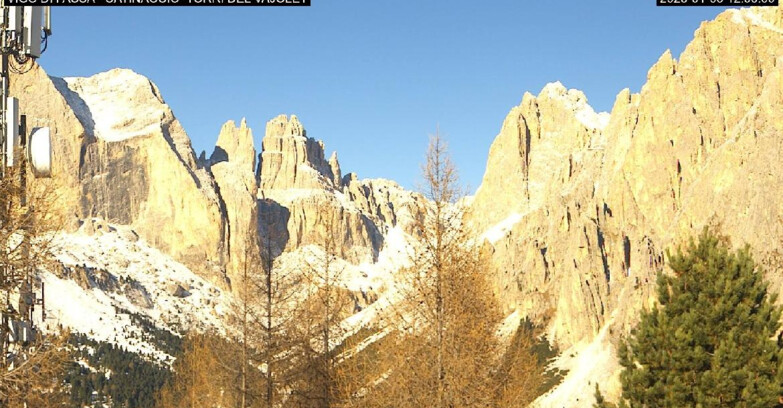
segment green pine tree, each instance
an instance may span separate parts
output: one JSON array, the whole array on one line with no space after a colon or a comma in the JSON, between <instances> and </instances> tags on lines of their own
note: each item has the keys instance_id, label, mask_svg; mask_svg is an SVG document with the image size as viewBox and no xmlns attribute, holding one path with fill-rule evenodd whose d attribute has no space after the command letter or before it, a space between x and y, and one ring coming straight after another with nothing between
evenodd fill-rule
<instances>
[{"instance_id":1,"label":"green pine tree","mask_svg":"<svg viewBox=\"0 0 783 408\"><path fill-rule=\"evenodd\" d=\"M696 243L692 239L683 253L682 247L669 256L672 275L659 275L658 282L659 307L642 314L640 322L627 343L620 346L619 357L624 370L621 374L622 396L621 406L640 407L781 407L780 398L783 393L783 350L775 337L779 330L780 308L774 305L775 295L769 294L761 272L753 260L747 247L735 252L730 252L726 240L705 229ZM601 407L607 406L601 397Z\"/></svg>"}]
</instances>

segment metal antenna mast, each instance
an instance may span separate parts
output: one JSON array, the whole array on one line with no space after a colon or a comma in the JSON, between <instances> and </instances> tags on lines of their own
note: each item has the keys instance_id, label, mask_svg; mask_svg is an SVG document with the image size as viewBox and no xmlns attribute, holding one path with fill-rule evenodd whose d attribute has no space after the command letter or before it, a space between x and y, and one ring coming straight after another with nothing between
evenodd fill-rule
<instances>
[{"instance_id":1,"label":"metal antenna mast","mask_svg":"<svg viewBox=\"0 0 783 408\"><path fill-rule=\"evenodd\" d=\"M35 177L51 177L51 147L50 132L48 128L35 128L28 134L26 115L20 115L19 100L10 95L10 72L22 74L33 67L29 65L42 54L42 48L51 32L51 17L49 7L33 6L7 6L1 3L2 16L0 23L0 179L4 183L17 182L6 179L18 173L7 170L14 167L18 168L20 190L19 205L25 211L29 211L26 194L28 163ZM7 370L13 361L12 345L17 344L23 345L31 341L33 337L32 310L37 301L33 292L33 271L28 264L22 267L10 265L8 242L0 242L0 250L3 254L0 264L0 286L5 292L0 300L0 370ZM8 234L18 232L22 242L21 258L29 258L29 225L25 224L17 231L4 231ZM8 213L11 197L0 197L0 228L10 227ZM14 310L11 300L12 292L19 297L18 310ZM12 60L19 66L12 67Z\"/></svg>"}]
</instances>

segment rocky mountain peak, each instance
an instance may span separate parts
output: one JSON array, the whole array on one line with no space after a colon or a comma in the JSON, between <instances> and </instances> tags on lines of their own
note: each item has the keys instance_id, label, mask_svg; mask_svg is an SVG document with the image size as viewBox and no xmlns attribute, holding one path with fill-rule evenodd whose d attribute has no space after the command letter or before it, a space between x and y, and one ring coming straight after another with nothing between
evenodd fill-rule
<instances>
[{"instance_id":1,"label":"rocky mountain peak","mask_svg":"<svg viewBox=\"0 0 783 408\"><path fill-rule=\"evenodd\" d=\"M29 116L28 126L49 126L53 132L54 166L60 191L70 199L64 201L69 208L63 210L81 219L97 217L130 226L149 243L217 282L222 282L221 261L224 223L218 198L210 175L198 165L189 138L156 87L148 78L126 69L115 69L84 78L58 78L49 76L35 63L34 68L24 74L12 75L11 94L19 96L22 113Z\"/></svg>"},{"instance_id":2,"label":"rocky mountain peak","mask_svg":"<svg viewBox=\"0 0 783 408\"><path fill-rule=\"evenodd\" d=\"M667 50L648 73L648 81L637 95L626 89L618 94L611 115L594 111L583 92L569 89L559 82L546 85L538 95L526 93L521 103L510 110L490 150L484 180L471 206L471 220L486 243L497 291L507 311L543 326L547 337L564 351L557 367L570 370L561 387L538 401L541 407L590 406L595 383L616 396L616 340L638 321L639 312L654 301L656 274L667 271L664 252L705 224L716 225L738 245L750 244L774 292L781 292L783 188L783 120L783 9L777 8L729 10L700 28L678 61ZM211 285L171 262L149 263L163 251L222 288L236 280L246 246L261 235L269 220L282 225L276 237L280 248L291 254L324 236L324 220L335 220L342 258L364 267L415 232L410 226L427 201L387 180L360 180L354 173L342 174L336 152L326 159L322 142L309 138L298 117L281 115L267 122L256 178L252 174L255 156L252 132L245 121L224 124L211 159L196 162L188 138L152 81L130 70L116 69L87 78L50 78L36 63L26 75L15 75L10 84L32 126L52 125L57 177L80 219L108 218L137 235L131 242L119 234L95 233L94 252L81 251L73 260L108 263L147 284L150 276L198 283L188 310L210 310L218 300ZM117 257L130 256L135 260L130 268ZM133 249L122 252L115 242ZM104 316L118 315L110 307Z\"/></svg>"},{"instance_id":3,"label":"rocky mountain peak","mask_svg":"<svg viewBox=\"0 0 783 408\"><path fill-rule=\"evenodd\" d=\"M550 101L561 104L567 110L573 112L576 119L589 129L595 129L602 130L609 123L610 114L606 112L596 113L592 107L588 104L587 98L581 90L573 89L567 89L560 81L546 84L536 99L540 101Z\"/></svg>"},{"instance_id":4,"label":"rocky mountain peak","mask_svg":"<svg viewBox=\"0 0 783 408\"><path fill-rule=\"evenodd\" d=\"M583 91L566 88L560 81L546 85L536 97L530 93L525 93L519 106L512 108L504 121L499 134L491 146L483 182L477 193L472 206L474 212L482 215L474 217L479 231L483 231L507 218L539 209L551 199L559 195L558 188L572 180L581 155L591 149L605 144L602 130L609 124L609 113L596 113L588 103Z\"/></svg>"},{"instance_id":5,"label":"rocky mountain peak","mask_svg":"<svg viewBox=\"0 0 783 408\"><path fill-rule=\"evenodd\" d=\"M84 128L93 136L111 142L152 134L166 116L170 114L170 110L163 100L156 86L147 78L129 69L113 69L90 77L52 78L53 83L66 99Z\"/></svg>"},{"instance_id":6,"label":"rocky mountain peak","mask_svg":"<svg viewBox=\"0 0 783 408\"><path fill-rule=\"evenodd\" d=\"M647 82L645 86L649 84L660 80L664 80L669 77L675 75L677 71L677 62L668 48L659 58L653 66L649 70L647 76Z\"/></svg>"},{"instance_id":7,"label":"rocky mountain peak","mask_svg":"<svg viewBox=\"0 0 783 408\"><path fill-rule=\"evenodd\" d=\"M748 8L728 10L723 18L731 19L733 23L744 25L753 25L783 34L783 15L771 7L757 7L755 8Z\"/></svg>"},{"instance_id":8,"label":"rocky mountain peak","mask_svg":"<svg viewBox=\"0 0 783 408\"><path fill-rule=\"evenodd\" d=\"M306 131L296 115L291 115L290 120L286 114L281 114L267 122L265 137L274 137L295 136L306 137Z\"/></svg>"},{"instance_id":9,"label":"rocky mountain peak","mask_svg":"<svg viewBox=\"0 0 783 408\"><path fill-rule=\"evenodd\" d=\"M342 175L341 170L336 151L333 152L328 161L330 167L332 172L334 185L338 187L338 188L342 186Z\"/></svg>"},{"instance_id":10,"label":"rocky mountain peak","mask_svg":"<svg viewBox=\"0 0 783 408\"><path fill-rule=\"evenodd\" d=\"M256 158L252 130L248 127L245 119L243 117L238 128L233 120L227 121L222 127L219 134L215 149L211 157L211 162L214 163L222 161L227 161L240 164L246 172L252 174L256 166L255 162Z\"/></svg>"},{"instance_id":11,"label":"rocky mountain peak","mask_svg":"<svg viewBox=\"0 0 783 408\"><path fill-rule=\"evenodd\" d=\"M783 287L780 271L783 235L780 225L782 183L780 179L783 125L778 116L783 106L783 8L766 7L725 11L713 21L703 23L677 60L670 51L664 52L648 72L647 81L638 94L623 89L616 98L610 119L595 126L596 115L580 91L567 91L562 84L548 84L537 97L527 93L521 105L512 108L490 150L484 179L471 208L474 223L479 225L494 263L497 288L507 307L547 327L547 337L567 351L562 355L582 355L591 362L561 360L571 372L559 390L540 398L539 407L590 406L592 402L582 398L596 381L610 393L617 393L617 378L608 367L617 367L614 343L637 323L640 311L654 302L657 273L668 271L666 253L707 225L718 225L737 247L749 243L775 291Z\"/></svg>"},{"instance_id":12,"label":"rocky mountain peak","mask_svg":"<svg viewBox=\"0 0 783 408\"><path fill-rule=\"evenodd\" d=\"M292 115L290 119L285 115L279 115L267 123L266 134L262 141L262 147L260 177L259 184L262 190L295 188L314 189L331 189L339 186L335 181L332 165L325 159L323 142L307 137L305 129L296 116Z\"/></svg>"},{"instance_id":13,"label":"rocky mountain peak","mask_svg":"<svg viewBox=\"0 0 783 408\"><path fill-rule=\"evenodd\" d=\"M546 84L542 89L538 97L542 97L546 96L555 99L563 98L567 96L569 90L559 81L555 81ZM573 94L581 93L581 91L574 90Z\"/></svg>"}]
</instances>

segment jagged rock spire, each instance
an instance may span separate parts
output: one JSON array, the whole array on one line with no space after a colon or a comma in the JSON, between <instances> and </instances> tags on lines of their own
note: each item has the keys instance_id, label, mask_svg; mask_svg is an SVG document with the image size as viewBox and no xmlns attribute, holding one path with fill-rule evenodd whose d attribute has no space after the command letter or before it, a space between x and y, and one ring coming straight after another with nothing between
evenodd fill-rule
<instances>
[{"instance_id":1,"label":"jagged rock spire","mask_svg":"<svg viewBox=\"0 0 783 408\"><path fill-rule=\"evenodd\" d=\"M335 182L332 163L325 160L323 142L306 137L306 131L296 116L292 115L290 119L285 115L281 115L271 120L267 124L265 136L262 142L261 166L259 183L262 190L273 189L302 188L330 189L339 184Z\"/></svg>"}]
</instances>

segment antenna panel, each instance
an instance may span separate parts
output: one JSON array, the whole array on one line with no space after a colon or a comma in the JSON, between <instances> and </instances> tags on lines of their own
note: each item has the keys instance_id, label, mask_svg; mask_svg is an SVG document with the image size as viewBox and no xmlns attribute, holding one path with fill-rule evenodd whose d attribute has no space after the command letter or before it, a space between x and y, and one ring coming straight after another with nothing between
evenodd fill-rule
<instances>
[{"instance_id":1,"label":"antenna panel","mask_svg":"<svg viewBox=\"0 0 783 408\"><path fill-rule=\"evenodd\" d=\"M40 57L41 53L42 11L43 13L43 7L39 6L28 6L23 9L24 24L22 38L22 53L30 56L34 58Z\"/></svg>"},{"instance_id":2,"label":"antenna panel","mask_svg":"<svg viewBox=\"0 0 783 408\"><path fill-rule=\"evenodd\" d=\"M23 27L23 12L24 6L7 6L6 9L6 13L8 13L8 30L15 32L17 36L21 35Z\"/></svg>"}]
</instances>

